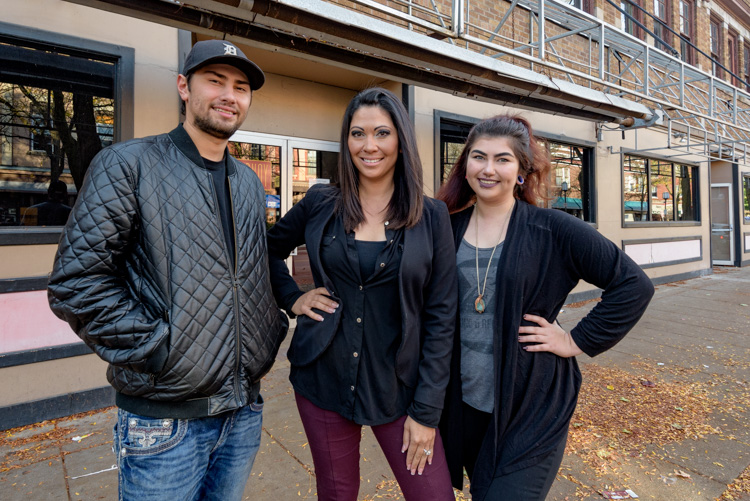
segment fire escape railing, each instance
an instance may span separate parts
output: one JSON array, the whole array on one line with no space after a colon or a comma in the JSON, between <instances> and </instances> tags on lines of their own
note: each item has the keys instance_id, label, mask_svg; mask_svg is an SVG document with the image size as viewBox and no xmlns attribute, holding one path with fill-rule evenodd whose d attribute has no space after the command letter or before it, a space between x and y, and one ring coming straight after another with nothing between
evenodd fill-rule
<instances>
[{"instance_id":1,"label":"fire escape railing","mask_svg":"<svg viewBox=\"0 0 750 501\"><path fill-rule=\"evenodd\" d=\"M484 0L342 0L333 3L360 11L362 6L395 18L409 29L469 50L558 78L650 106L662 111L670 129L675 126L688 135L703 135L705 150L750 141L750 93L730 82L743 80L718 63L727 72L728 82L681 60L673 49L668 53L597 18L559 0L511 0L499 2ZM636 19L641 29L665 48L672 48ZM679 39L680 35L661 23ZM712 59L693 45L697 52ZM624 11L613 4L618 12Z\"/></svg>"}]
</instances>

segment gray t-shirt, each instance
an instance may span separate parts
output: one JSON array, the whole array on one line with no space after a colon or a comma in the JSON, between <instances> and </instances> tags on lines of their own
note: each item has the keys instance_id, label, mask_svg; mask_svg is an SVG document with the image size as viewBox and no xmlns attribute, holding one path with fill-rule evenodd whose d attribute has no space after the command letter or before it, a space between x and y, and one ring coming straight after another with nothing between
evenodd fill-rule
<instances>
[{"instance_id":1,"label":"gray t-shirt","mask_svg":"<svg viewBox=\"0 0 750 501\"><path fill-rule=\"evenodd\" d=\"M489 270L483 297L485 305L485 312L481 314L475 310L475 301L478 295L477 280L476 248L463 239L457 253L457 263L460 305L461 373L463 401L469 405L481 411L491 413L494 408L494 394L495 382L493 362L493 341L494 297L498 262L502 251L503 243L497 246ZM478 248L479 285L481 289L493 248Z\"/></svg>"}]
</instances>

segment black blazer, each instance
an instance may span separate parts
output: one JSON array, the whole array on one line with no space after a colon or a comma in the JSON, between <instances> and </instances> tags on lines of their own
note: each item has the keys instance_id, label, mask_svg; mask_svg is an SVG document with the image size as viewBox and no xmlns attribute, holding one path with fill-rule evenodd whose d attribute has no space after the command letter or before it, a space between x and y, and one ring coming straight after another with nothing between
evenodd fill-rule
<instances>
[{"instance_id":1,"label":"black blazer","mask_svg":"<svg viewBox=\"0 0 750 501\"><path fill-rule=\"evenodd\" d=\"M396 375L404 385L416 388L414 400L439 410L443 408L445 390L449 376L450 357L457 304L457 281L455 269L455 256L449 214L444 203L425 196L423 213L419 223L404 232L404 245L399 274L402 340L396 356ZM291 308L302 293L290 274L284 261L295 247L306 244L315 286L324 287L332 294L333 299L342 304L348 299L338 297L330 279L321 265L320 248L325 227L334 216L334 208L340 194L338 187L319 185L311 188L303 200L296 204L268 233L268 243L272 285L278 304L292 317ZM288 355L291 364L300 366L313 363L330 344L339 326L342 307L333 314L320 312L324 319L321 323L304 315L299 317Z\"/></svg>"}]
</instances>

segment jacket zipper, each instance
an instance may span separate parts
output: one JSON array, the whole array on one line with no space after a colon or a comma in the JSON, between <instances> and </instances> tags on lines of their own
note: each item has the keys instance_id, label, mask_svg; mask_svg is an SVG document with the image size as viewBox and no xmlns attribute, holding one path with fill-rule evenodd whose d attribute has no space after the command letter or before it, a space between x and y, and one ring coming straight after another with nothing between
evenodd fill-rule
<instances>
[{"instance_id":1,"label":"jacket zipper","mask_svg":"<svg viewBox=\"0 0 750 501\"><path fill-rule=\"evenodd\" d=\"M238 257L237 246L237 234L231 183L229 176L227 174L227 183L229 194L230 208L232 223L232 230L234 233L234 257L233 266L234 270L231 276L232 280L233 296L234 301L233 305L235 316L236 360L235 367L235 392L237 400L241 404L242 402L239 376L240 378L241 344L240 319L239 302L239 282L236 277L237 275Z\"/></svg>"},{"instance_id":2,"label":"jacket zipper","mask_svg":"<svg viewBox=\"0 0 750 501\"><path fill-rule=\"evenodd\" d=\"M228 269L232 283L233 307L235 318L235 357L234 378L235 382L234 389L235 397L238 403L242 405L242 400L239 379L240 374L241 342L239 316L239 308L238 310L239 299L238 295L239 283L236 278L237 262L237 243L236 226L234 212L234 207L232 197L231 182L227 174L227 183L229 192L230 206L230 214L232 221L233 231L235 234L235 242L233 250L226 249L227 254L234 251L234 259L233 266ZM213 181L211 174L206 172L214 202L214 215L219 219L218 224L221 236L221 241L225 242L224 231L220 215L218 214L219 208L218 197L214 188ZM223 247L227 246L223 243L221 243Z\"/></svg>"}]
</instances>

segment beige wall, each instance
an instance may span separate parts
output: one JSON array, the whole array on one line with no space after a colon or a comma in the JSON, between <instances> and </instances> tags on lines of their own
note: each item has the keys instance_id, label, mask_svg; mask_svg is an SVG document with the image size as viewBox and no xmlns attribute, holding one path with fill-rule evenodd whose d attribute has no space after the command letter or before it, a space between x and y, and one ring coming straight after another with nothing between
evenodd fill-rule
<instances>
[{"instance_id":1,"label":"beige wall","mask_svg":"<svg viewBox=\"0 0 750 501\"><path fill-rule=\"evenodd\" d=\"M176 92L177 60L177 33L176 29L58 0L2 1L2 21L47 31L131 48L135 49L135 65L134 116L136 137L164 132L172 129L177 123L179 116L179 99Z\"/></svg>"},{"instance_id":2,"label":"beige wall","mask_svg":"<svg viewBox=\"0 0 750 501\"><path fill-rule=\"evenodd\" d=\"M352 90L268 73L265 85L253 94L253 101L247 118L241 130L310 139L334 141L339 141L342 116L349 101L357 93Z\"/></svg>"},{"instance_id":3,"label":"beige wall","mask_svg":"<svg viewBox=\"0 0 750 501\"><path fill-rule=\"evenodd\" d=\"M0 379L3 383L3 390L0 394L0 407L49 398L55 396L109 386L106 376L107 364L101 360L97 355L87 355L4 368L0 369Z\"/></svg>"},{"instance_id":4,"label":"beige wall","mask_svg":"<svg viewBox=\"0 0 750 501\"><path fill-rule=\"evenodd\" d=\"M0 246L0 279L6 279L22 277L34 277L46 275L51 271L57 245L20 245L18 246Z\"/></svg>"}]
</instances>

